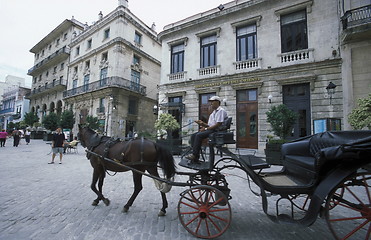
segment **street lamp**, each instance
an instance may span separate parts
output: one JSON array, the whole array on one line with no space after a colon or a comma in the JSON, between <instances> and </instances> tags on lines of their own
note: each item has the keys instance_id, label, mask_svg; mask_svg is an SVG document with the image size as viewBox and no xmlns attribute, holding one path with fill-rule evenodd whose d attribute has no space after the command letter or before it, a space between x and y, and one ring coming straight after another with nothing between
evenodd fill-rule
<instances>
[{"instance_id":1,"label":"street lamp","mask_svg":"<svg viewBox=\"0 0 371 240\"><path fill-rule=\"evenodd\" d=\"M337 87L334 83L330 82L326 88L327 91L330 98L330 105L331 103L333 94L335 93L335 88Z\"/></svg>"}]
</instances>

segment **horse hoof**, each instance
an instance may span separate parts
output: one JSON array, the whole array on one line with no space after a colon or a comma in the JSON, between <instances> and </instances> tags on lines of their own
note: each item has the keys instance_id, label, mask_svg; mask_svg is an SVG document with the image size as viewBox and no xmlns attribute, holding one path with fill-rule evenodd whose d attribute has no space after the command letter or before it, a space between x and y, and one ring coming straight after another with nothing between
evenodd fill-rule
<instances>
[{"instance_id":1,"label":"horse hoof","mask_svg":"<svg viewBox=\"0 0 371 240\"><path fill-rule=\"evenodd\" d=\"M160 210L160 213L159 211L158 216L166 216L166 212L162 210Z\"/></svg>"},{"instance_id":2,"label":"horse hoof","mask_svg":"<svg viewBox=\"0 0 371 240\"><path fill-rule=\"evenodd\" d=\"M92 206L97 206L99 202L98 200L94 200L92 203Z\"/></svg>"},{"instance_id":3,"label":"horse hoof","mask_svg":"<svg viewBox=\"0 0 371 240\"><path fill-rule=\"evenodd\" d=\"M124 207L122 210L123 213L127 213L129 209L130 208Z\"/></svg>"},{"instance_id":4,"label":"horse hoof","mask_svg":"<svg viewBox=\"0 0 371 240\"><path fill-rule=\"evenodd\" d=\"M110 204L110 200L107 198L106 197L103 201L106 206L109 206Z\"/></svg>"}]
</instances>

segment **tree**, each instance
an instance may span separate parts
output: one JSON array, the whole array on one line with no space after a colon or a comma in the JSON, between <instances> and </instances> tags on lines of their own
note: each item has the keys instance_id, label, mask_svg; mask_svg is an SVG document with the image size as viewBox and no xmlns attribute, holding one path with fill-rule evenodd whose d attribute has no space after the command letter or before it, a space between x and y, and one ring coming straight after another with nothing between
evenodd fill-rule
<instances>
[{"instance_id":1,"label":"tree","mask_svg":"<svg viewBox=\"0 0 371 240\"><path fill-rule=\"evenodd\" d=\"M75 122L75 120L73 112L71 110L67 110L63 112L62 113L60 119L60 123L59 125L63 128L72 129Z\"/></svg>"},{"instance_id":2,"label":"tree","mask_svg":"<svg viewBox=\"0 0 371 240\"><path fill-rule=\"evenodd\" d=\"M167 135L170 136L171 136L171 132L180 128L180 126L176 119L171 114L167 113L162 113L156 121L154 126L156 130L161 131L166 131Z\"/></svg>"},{"instance_id":3,"label":"tree","mask_svg":"<svg viewBox=\"0 0 371 240\"><path fill-rule=\"evenodd\" d=\"M25 124L30 126L34 126L35 123L39 122L39 118L35 112L29 112L24 115L24 120Z\"/></svg>"},{"instance_id":4,"label":"tree","mask_svg":"<svg viewBox=\"0 0 371 240\"><path fill-rule=\"evenodd\" d=\"M282 140L286 139L286 137L290 134L298 116L298 114L291 110L285 105L281 104L282 105L274 106L266 113L267 117L267 121L271 124L272 130L276 136L277 136Z\"/></svg>"},{"instance_id":5,"label":"tree","mask_svg":"<svg viewBox=\"0 0 371 240\"><path fill-rule=\"evenodd\" d=\"M368 97L362 99L362 98L358 99L358 107L354 108L351 113L348 117L349 124L355 129L357 130L365 128L371 129L371 95L370 93Z\"/></svg>"},{"instance_id":6,"label":"tree","mask_svg":"<svg viewBox=\"0 0 371 240\"><path fill-rule=\"evenodd\" d=\"M51 114L45 116L43 119L42 123L45 128L49 130L55 130L58 126L59 122L59 118L57 114L53 112L49 113Z\"/></svg>"},{"instance_id":7,"label":"tree","mask_svg":"<svg viewBox=\"0 0 371 240\"><path fill-rule=\"evenodd\" d=\"M100 126L99 125L99 121L97 117L94 117L90 115L87 116L85 121L87 126L92 129L94 130L98 130Z\"/></svg>"}]
</instances>

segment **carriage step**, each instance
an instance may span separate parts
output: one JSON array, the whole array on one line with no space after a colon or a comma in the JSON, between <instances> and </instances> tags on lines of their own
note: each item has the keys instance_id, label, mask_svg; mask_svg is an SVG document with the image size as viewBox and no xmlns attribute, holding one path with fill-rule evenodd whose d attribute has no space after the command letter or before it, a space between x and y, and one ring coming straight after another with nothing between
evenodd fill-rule
<instances>
[{"instance_id":1,"label":"carriage step","mask_svg":"<svg viewBox=\"0 0 371 240\"><path fill-rule=\"evenodd\" d=\"M248 165L254 170L269 168L270 166L263 158L252 155L239 155L240 160L241 160Z\"/></svg>"},{"instance_id":2,"label":"carriage step","mask_svg":"<svg viewBox=\"0 0 371 240\"><path fill-rule=\"evenodd\" d=\"M187 159L184 156L179 163L180 166L191 169L196 170L209 170L210 168L210 164L209 162L201 161L202 162L195 164L197 163L192 163Z\"/></svg>"}]
</instances>

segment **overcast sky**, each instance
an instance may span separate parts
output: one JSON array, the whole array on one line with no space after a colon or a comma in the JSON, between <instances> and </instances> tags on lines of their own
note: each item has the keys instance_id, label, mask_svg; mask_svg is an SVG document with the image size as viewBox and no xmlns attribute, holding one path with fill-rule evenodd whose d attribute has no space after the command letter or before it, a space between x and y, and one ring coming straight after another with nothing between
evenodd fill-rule
<instances>
[{"instance_id":1,"label":"overcast sky","mask_svg":"<svg viewBox=\"0 0 371 240\"><path fill-rule=\"evenodd\" d=\"M34 55L28 51L61 23L66 19L71 19L72 15L77 20L83 23L87 22L89 25L98 19L98 14L101 10L104 16L114 10L118 5L118 0L0 0L0 27L1 31L0 42L0 81L5 81L6 75L11 75L26 78L30 87L31 84L31 77L27 75L28 69L32 68L34 63ZM215 8L222 3L230 2L230 0L129 0L129 10L149 26L155 21L157 33L162 31L164 26L193 15L202 12Z\"/></svg>"}]
</instances>

